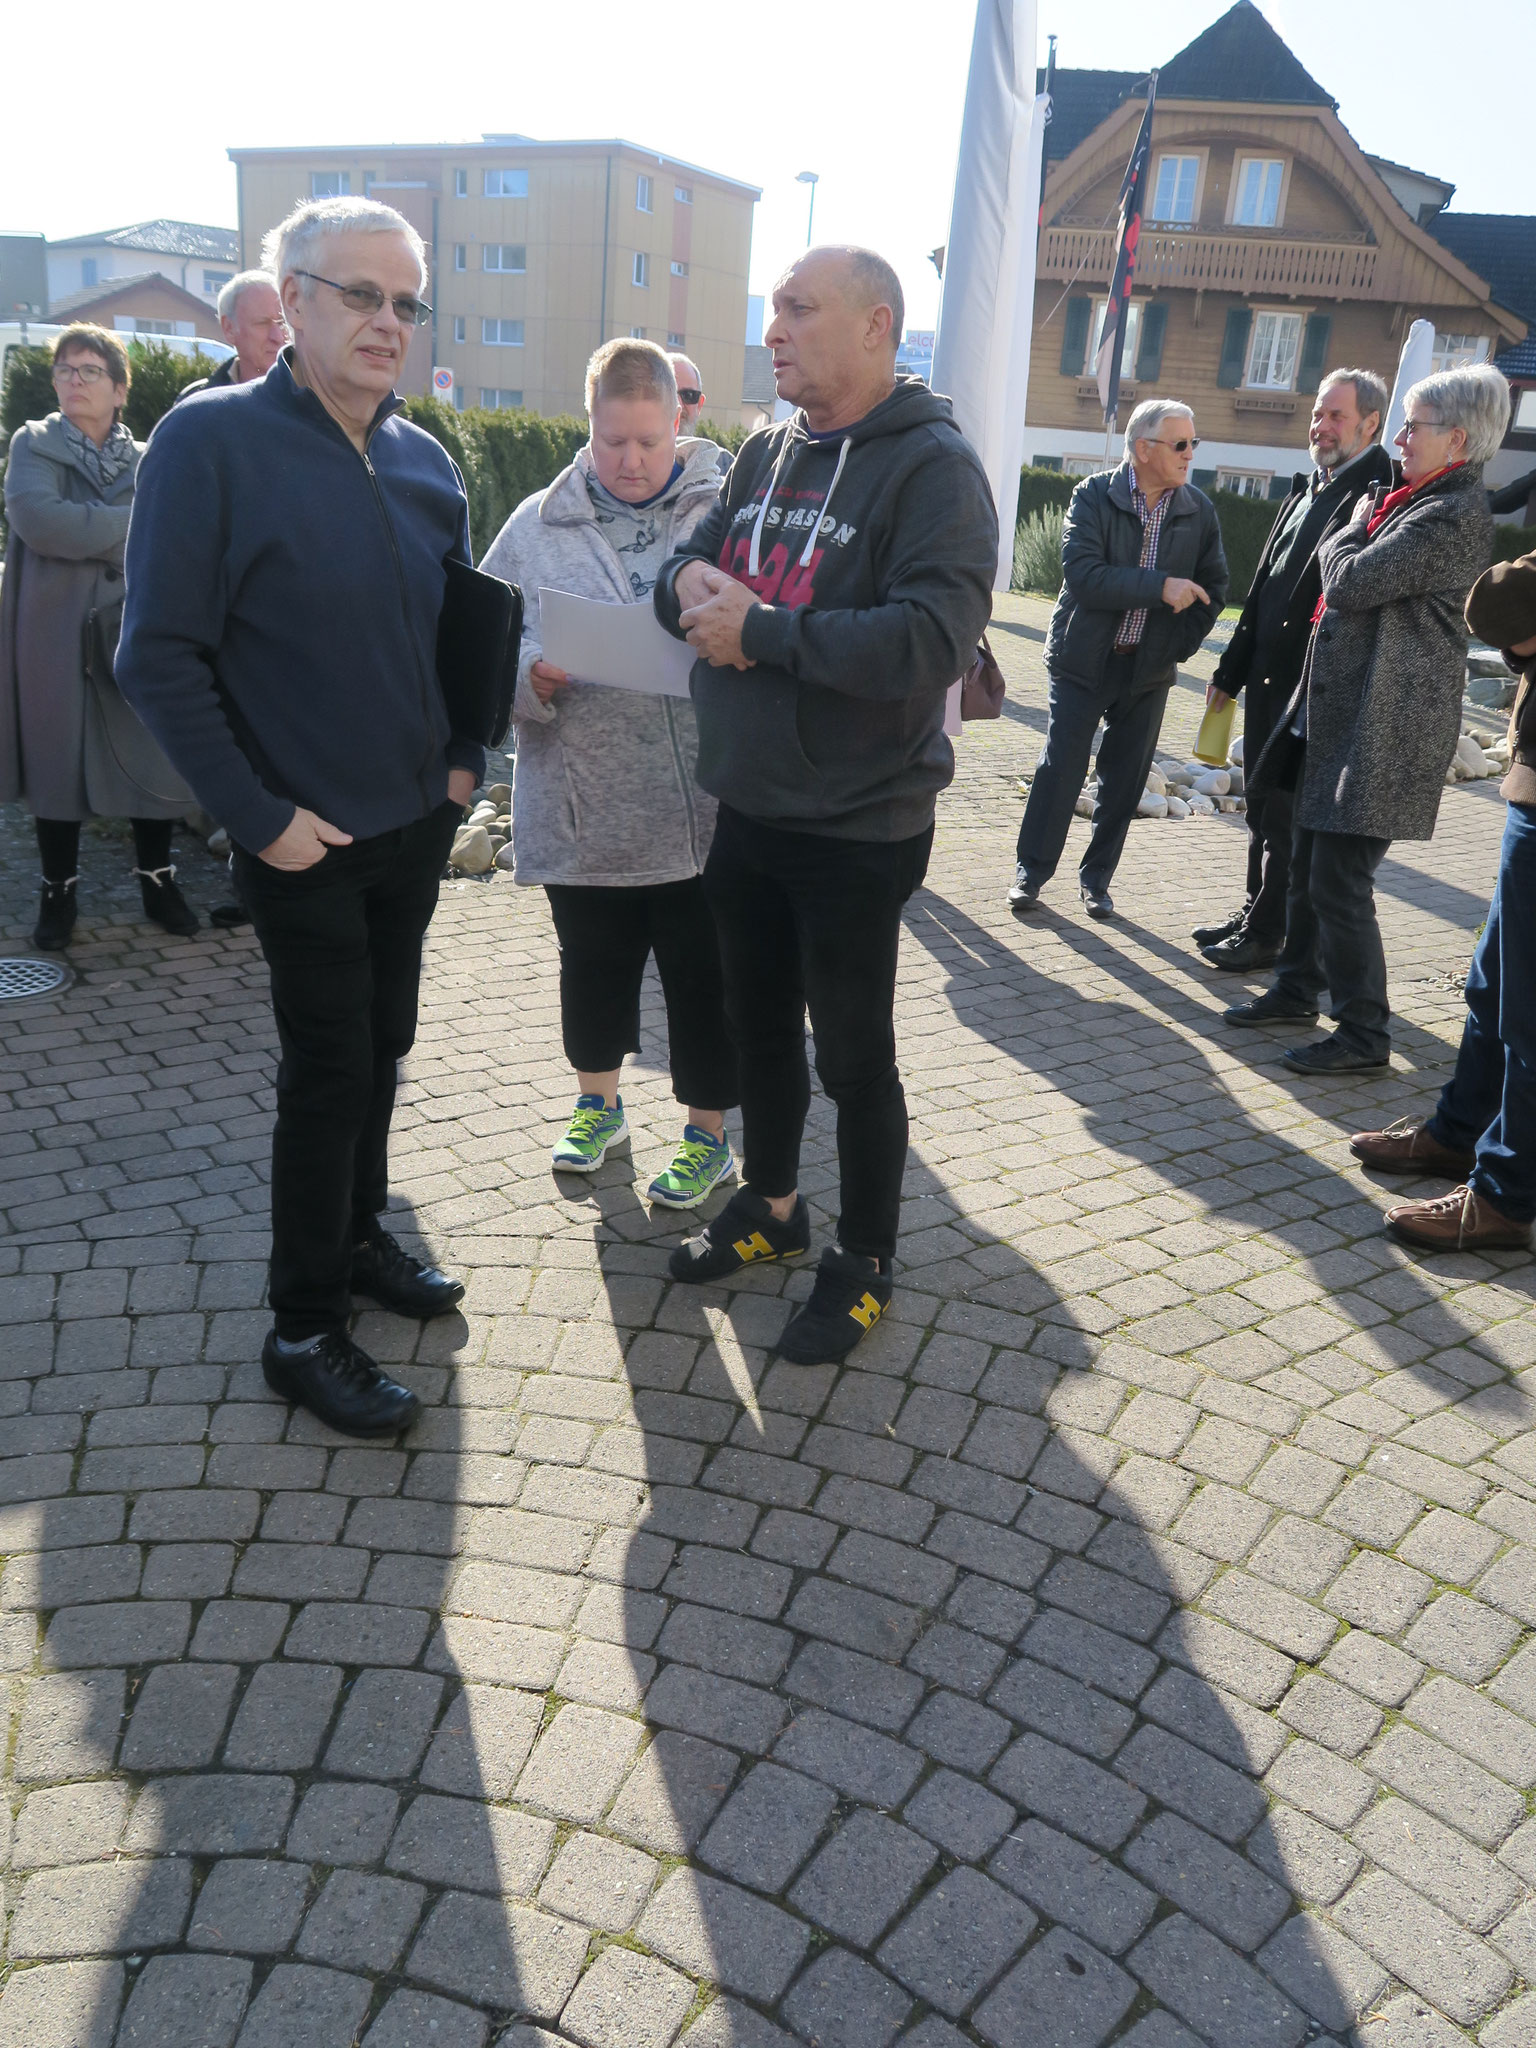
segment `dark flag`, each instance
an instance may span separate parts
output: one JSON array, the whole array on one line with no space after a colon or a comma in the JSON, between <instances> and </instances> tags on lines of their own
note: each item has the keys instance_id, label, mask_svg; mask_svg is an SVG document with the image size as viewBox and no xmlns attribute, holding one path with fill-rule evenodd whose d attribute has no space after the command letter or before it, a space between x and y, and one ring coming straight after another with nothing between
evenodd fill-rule
<instances>
[{"instance_id":1,"label":"dark flag","mask_svg":"<svg viewBox=\"0 0 1536 2048\"><path fill-rule=\"evenodd\" d=\"M1146 108L1121 188L1119 230L1102 335L1095 363L1096 377L1107 429L1112 432L1117 422L1122 365L1129 307L1144 210L1158 73L1151 73Z\"/></svg>"}]
</instances>

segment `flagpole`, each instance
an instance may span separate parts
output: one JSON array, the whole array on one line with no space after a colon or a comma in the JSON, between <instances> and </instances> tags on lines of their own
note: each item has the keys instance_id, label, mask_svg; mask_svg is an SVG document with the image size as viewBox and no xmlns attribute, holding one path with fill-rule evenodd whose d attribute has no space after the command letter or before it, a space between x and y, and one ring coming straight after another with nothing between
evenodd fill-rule
<instances>
[{"instance_id":1,"label":"flagpole","mask_svg":"<svg viewBox=\"0 0 1536 2048\"><path fill-rule=\"evenodd\" d=\"M1149 73L1146 105L1123 181L1120 198L1120 224L1113 258L1102 332L1094 364L1106 427L1104 466L1110 467L1117 425L1123 352L1151 158L1151 135L1156 99L1158 71Z\"/></svg>"}]
</instances>

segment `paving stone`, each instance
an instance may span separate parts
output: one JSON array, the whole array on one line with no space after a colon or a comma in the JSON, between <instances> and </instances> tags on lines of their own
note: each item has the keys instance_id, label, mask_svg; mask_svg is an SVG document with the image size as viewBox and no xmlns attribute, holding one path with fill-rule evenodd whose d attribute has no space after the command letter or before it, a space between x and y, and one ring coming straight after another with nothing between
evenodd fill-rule
<instances>
[{"instance_id":1,"label":"paving stone","mask_svg":"<svg viewBox=\"0 0 1536 2048\"><path fill-rule=\"evenodd\" d=\"M1400 1724L1389 1729L1364 1759L1371 1770L1393 1788L1444 1820L1485 1848L1496 1846L1520 1819L1525 1807L1517 1792L1412 1728Z\"/></svg>"},{"instance_id":2,"label":"paving stone","mask_svg":"<svg viewBox=\"0 0 1536 2048\"><path fill-rule=\"evenodd\" d=\"M1078 1937L1058 1928L1047 1933L980 2006L974 2022L984 2038L1002 2048L1025 2041L1047 2048L1095 2048L1113 2029L1137 1996L1136 1981Z\"/></svg>"},{"instance_id":3,"label":"paving stone","mask_svg":"<svg viewBox=\"0 0 1536 2048\"><path fill-rule=\"evenodd\" d=\"M210 1601L204 1608L194 1636L190 1654L195 1657L239 1663L258 1663L274 1656L289 1624L290 1610L286 1605L262 1602Z\"/></svg>"},{"instance_id":4,"label":"paving stone","mask_svg":"<svg viewBox=\"0 0 1536 2048\"><path fill-rule=\"evenodd\" d=\"M834 1712L898 1733L911 1717L923 1692L922 1681L911 1673L893 1668L875 1659L825 1643L812 1642L802 1649L783 1681L785 1691L797 1699L807 1699Z\"/></svg>"},{"instance_id":5,"label":"paving stone","mask_svg":"<svg viewBox=\"0 0 1536 2048\"><path fill-rule=\"evenodd\" d=\"M1456 1925L1447 1915L1384 1872L1365 1875L1333 1911L1341 1928L1411 1988L1419 1991L1456 2022L1467 2026L1482 2018L1499 2001L1515 1974L1502 1957Z\"/></svg>"},{"instance_id":6,"label":"paving stone","mask_svg":"<svg viewBox=\"0 0 1536 2048\"><path fill-rule=\"evenodd\" d=\"M363 2048L484 2048L489 2032L487 2021L468 2007L426 1994L401 1989L391 1996L363 2040Z\"/></svg>"},{"instance_id":7,"label":"paving stone","mask_svg":"<svg viewBox=\"0 0 1536 2048\"><path fill-rule=\"evenodd\" d=\"M1511 1783L1527 1790L1536 1780L1536 1728L1482 1696L1446 1677L1435 1677L1423 1684L1404 1705L1404 1715L1459 1753Z\"/></svg>"},{"instance_id":8,"label":"paving stone","mask_svg":"<svg viewBox=\"0 0 1536 2048\"><path fill-rule=\"evenodd\" d=\"M1397 1547L1401 1560L1453 1585L1470 1585L1502 1546L1496 1533L1462 1516L1440 1508L1429 1513Z\"/></svg>"},{"instance_id":9,"label":"paving stone","mask_svg":"<svg viewBox=\"0 0 1536 2048\"><path fill-rule=\"evenodd\" d=\"M315 1763L341 1687L342 1671L332 1666L269 1664L258 1669L248 1685L225 1747L225 1763L233 1769L261 1771L306 1770Z\"/></svg>"},{"instance_id":10,"label":"paving stone","mask_svg":"<svg viewBox=\"0 0 1536 2048\"><path fill-rule=\"evenodd\" d=\"M1248 1832L1266 1810L1263 1795L1250 1779L1162 1729L1143 1726L1115 1759L1115 1768L1137 1790L1198 1821L1225 1841L1236 1841Z\"/></svg>"},{"instance_id":11,"label":"paving stone","mask_svg":"<svg viewBox=\"0 0 1536 2048\"><path fill-rule=\"evenodd\" d=\"M399 1802L396 1794L381 1785L333 1784L321 1782L307 1789L287 1836L287 1854L304 1862L369 1865L379 1860L394 1828Z\"/></svg>"},{"instance_id":12,"label":"paving stone","mask_svg":"<svg viewBox=\"0 0 1536 2048\"><path fill-rule=\"evenodd\" d=\"M12 1973L0 1994L0 2048L112 2048L123 1997L124 1971L121 1962L86 1961L43 1965Z\"/></svg>"},{"instance_id":13,"label":"paving stone","mask_svg":"<svg viewBox=\"0 0 1536 2048\"><path fill-rule=\"evenodd\" d=\"M1400 1634L1432 1593L1432 1582L1423 1574L1367 1551L1361 1553L1348 1565L1324 1596L1324 1605L1350 1623L1388 1636Z\"/></svg>"},{"instance_id":14,"label":"paving stone","mask_svg":"<svg viewBox=\"0 0 1536 2048\"><path fill-rule=\"evenodd\" d=\"M765 1753L789 1715L785 1703L765 1690L730 1679L693 1671L682 1665L668 1665L646 1695L647 1716L652 1721L755 1753Z\"/></svg>"},{"instance_id":15,"label":"paving stone","mask_svg":"<svg viewBox=\"0 0 1536 2048\"><path fill-rule=\"evenodd\" d=\"M280 1964L269 1974L255 1999L240 2037L240 2048L297 2048L304 2040L342 2042L355 2038L370 2001L371 1989L367 1979L307 1965Z\"/></svg>"},{"instance_id":16,"label":"paving stone","mask_svg":"<svg viewBox=\"0 0 1536 2048\"><path fill-rule=\"evenodd\" d=\"M584 1975L561 2015L561 2032L583 2048L668 2048L693 2000L694 1987L689 1980L654 1959L615 1945L604 1950Z\"/></svg>"},{"instance_id":17,"label":"paving stone","mask_svg":"<svg viewBox=\"0 0 1536 2048\"><path fill-rule=\"evenodd\" d=\"M943 1769L927 1779L914 1799L908 1802L904 1816L909 1825L960 1860L977 1863L1002 1839L1017 1817L1013 1808L960 1774Z\"/></svg>"},{"instance_id":18,"label":"paving stone","mask_svg":"<svg viewBox=\"0 0 1536 2048\"><path fill-rule=\"evenodd\" d=\"M1343 1836L1304 1813L1277 1803L1249 1837L1245 1846L1249 1857L1302 1901L1327 1906L1342 1894L1360 1867L1362 1857Z\"/></svg>"},{"instance_id":19,"label":"paving stone","mask_svg":"<svg viewBox=\"0 0 1536 2048\"><path fill-rule=\"evenodd\" d=\"M772 1763L759 1763L749 1773L716 1818L699 1847L701 1861L730 1878L770 1894L781 1891L811 1851L837 1801L829 1787Z\"/></svg>"},{"instance_id":20,"label":"paving stone","mask_svg":"<svg viewBox=\"0 0 1536 2048\"><path fill-rule=\"evenodd\" d=\"M1504 1660L1522 1632L1517 1621L1456 1591L1441 1594L1422 1612L1404 1638L1406 1648L1429 1665L1475 1684L1487 1678Z\"/></svg>"},{"instance_id":21,"label":"paving stone","mask_svg":"<svg viewBox=\"0 0 1536 2048\"><path fill-rule=\"evenodd\" d=\"M1365 1631L1353 1629L1335 1643L1322 1667L1346 1686L1360 1692L1383 1707L1397 1707L1406 1699L1421 1675L1422 1667L1400 1650Z\"/></svg>"},{"instance_id":22,"label":"paving stone","mask_svg":"<svg viewBox=\"0 0 1536 2048\"><path fill-rule=\"evenodd\" d=\"M480 1891L526 1896L533 1892L552 1854L556 1833L553 1822L509 1808L488 1808L475 1801L420 1794L410 1803L389 1845L388 1867L437 1885L451 1884Z\"/></svg>"},{"instance_id":23,"label":"paving stone","mask_svg":"<svg viewBox=\"0 0 1536 2048\"><path fill-rule=\"evenodd\" d=\"M807 1930L777 1907L708 1875L680 1870L667 1879L650 1903L637 1928L639 1938L664 1957L697 1976L709 1977L725 1988L769 2004L779 1997L802 1961L809 1941Z\"/></svg>"},{"instance_id":24,"label":"paving stone","mask_svg":"<svg viewBox=\"0 0 1536 2048\"><path fill-rule=\"evenodd\" d=\"M43 1677L28 1687L23 1704L13 1766L17 1779L46 1781L93 1774L110 1769L117 1750L126 1693L126 1679L122 1671L99 1671L75 1677Z\"/></svg>"},{"instance_id":25,"label":"paving stone","mask_svg":"<svg viewBox=\"0 0 1536 2048\"><path fill-rule=\"evenodd\" d=\"M135 1600L101 1605L80 1605L61 1610L49 1624L41 1654L45 1668L64 1670L171 1660L182 1655L190 1632L191 1612L188 1602Z\"/></svg>"},{"instance_id":26,"label":"paving stone","mask_svg":"<svg viewBox=\"0 0 1536 2048\"><path fill-rule=\"evenodd\" d=\"M1156 1897L1102 1856L1035 1819L1027 1819L1008 1836L991 1859L989 1873L1038 1908L1042 1915L1082 1934L1113 1955L1122 1952L1141 1934L1157 1906Z\"/></svg>"},{"instance_id":27,"label":"paving stone","mask_svg":"<svg viewBox=\"0 0 1536 2048\"><path fill-rule=\"evenodd\" d=\"M1127 1967L1163 2002L1206 2039L1228 2048L1258 2048L1261 2043L1280 2043L1293 2048L1309 2030L1304 2014L1260 1973L1193 1921L1178 1914L1159 1923L1130 1954Z\"/></svg>"},{"instance_id":28,"label":"paving stone","mask_svg":"<svg viewBox=\"0 0 1536 2048\"><path fill-rule=\"evenodd\" d=\"M443 1694L443 1680L423 1673L385 1670L362 1672L352 1686L325 1755L325 1768L336 1775L388 1780L411 1777L426 1748Z\"/></svg>"},{"instance_id":29,"label":"paving stone","mask_svg":"<svg viewBox=\"0 0 1536 2048\"><path fill-rule=\"evenodd\" d=\"M789 1895L790 1903L833 1935L863 1948L873 1945L938 1860L932 1843L881 1815L861 1810L845 1823L798 1880Z\"/></svg>"},{"instance_id":30,"label":"paving stone","mask_svg":"<svg viewBox=\"0 0 1536 2048\"><path fill-rule=\"evenodd\" d=\"M1392 2000L1373 2015L1365 2028L1356 2029L1350 2038L1350 2048L1391 2048L1465 2048L1469 2038L1415 1994L1407 1994Z\"/></svg>"},{"instance_id":31,"label":"paving stone","mask_svg":"<svg viewBox=\"0 0 1536 2048\"><path fill-rule=\"evenodd\" d=\"M905 1739L939 1761L972 1772L984 1771L1010 1738L1011 1729L1003 1716L957 1694L940 1691L933 1693L907 1728Z\"/></svg>"},{"instance_id":32,"label":"paving stone","mask_svg":"<svg viewBox=\"0 0 1536 2048\"><path fill-rule=\"evenodd\" d=\"M1372 1958L1314 1913L1300 1913L1289 1920L1260 1952L1259 1960L1271 1978L1322 2025L1343 2031L1373 2008L1388 1985L1387 1975Z\"/></svg>"},{"instance_id":33,"label":"paving stone","mask_svg":"<svg viewBox=\"0 0 1536 2048\"><path fill-rule=\"evenodd\" d=\"M11 1867L16 1870L85 1862L109 1856L115 1848L128 1812L129 1788L106 1780L33 1791L18 1815L10 1857Z\"/></svg>"},{"instance_id":34,"label":"paving stone","mask_svg":"<svg viewBox=\"0 0 1536 2048\"><path fill-rule=\"evenodd\" d=\"M1328 1750L1300 1736L1289 1744L1265 1776L1264 1786L1272 1795L1285 1799L1333 1827L1349 1828L1368 1803L1376 1790L1368 1776Z\"/></svg>"},{"instance_id":35,"label":"paving stone","mask_svg":"<svg viewBox=\"0 0 1536 2048\"><path fill-rule=\"evenodd\" d=\"M299 1956L343 1970L382 1973L391 1970L419 1919L425 1894L420 1886L394 1879L339 1869L331 1875L308 1914L296 1945Z\"/></svg>"},{"instance_id":36,"label":"paving stone","mask_svg":"<svg viewBox=\"0 0 1536 2048\"><path fill-rule=\"evenodd\" d=\"M1106 1759L1120 1747L1135 1723L1135 1714L1123 1704L1068 1676L1026 1658L1011 1661L1003 1677L989 1695L989 1702L1018 1722L1097 1759Z\"/></svg>"},{"instance_id":37,"label":"paving stone","mask_svg":"<svg viewBox=\"0 0 1536 2048\"><path fill-rule=\"evenodd\" d=\"M152 1957L135 1984L117 2038L118 2048L232 2048L248 2003L252 1964L231 1957L159 1955Z\"/></svg>"},{"instance_id":38,"label":"paving stone","mask_svg":"<svg viewBox=\"0 0 1536 2048\"><path fill-rule=\"evenodd\" d=\"M664 1730L656 1734L631 1773L607 1817L608 1829L661 1855L684 1855L694 1847L730 1788L738 1760L727 1750L686 1735ZM917 1761L914 1757L912 1775L916 1775Z\"/></svg>"},{"instance_id":39,"label":"paving stone","mask_svg":"<svg viewBox=\"0 0 1536 2048\"><path fill-rule=\"evenodd\" d=\"M784 2001L783 2012L805 2041L826 2044L826 2048L888 2048L911 2009L911 2000L879 1970L835 1947L820 1954L805 1971Z\"/></svg>"},{"instance_id":40,"label":"paving stone","mask_svg":"<svg viewBox=\"0 0 1536 2048\"><path fill-rule=\"evenodd\" d=\"M1127 1845L1124 1863L1152 1888L1240 1950L1253 1951L1275 1930L1291 1908L1288 1893L1207 1833L1170 1813L1160 1814Z\"/></svg>"},{"instance_id":41,"label":"paving stone","mask_svg":"<svg viewBox=\"0 0 1536 2048\"><path fill-rule=\"evenodd\" d=\"M688 2048L794 2048L791 2036L733 1997L716 1997L705 2009L683 2037Z\"/></svg>"},{"instance_id":42,"label":"paving stone","mask_svg":"<svg viewBox=\"0 0 1536 2048\"><path fill-rule=\"evenodd\" d=\"M540 1888L540 1902L550 1911L611 1933L623 1933L632 1926L650 1893L659 1866L651 1857L600 1835L579 1832L566 1838Z\"/></svg>"},{"instance_id":43,"label":"paving stone","mask_svg":"<svg viewBox=\"0 0 1536 2048\"><path fill-rule=\"evenodd\" d=\"M932 1888L882 1945L878 1957L879 1964L914 1993L950 2017L956 2017L992 1982L1034 1931L1037 1917L1027 1906L981 1874L961 1866Z\"/></svg>"},{"instance_id":44,"label":"paving stone","mask_svg":"<svg viewBox=\"0 0 1536 2048\"><path fill-rule=\"evenodd\" d=\"M555 2019L574 1987L586 1955L586 1933L548 1915L485 1897L449 1892L437 1902L410 1953L405 1968L407 1976L487 2009L522 2012L536 2020Z\"/></svg>"},{"instance_id":45,"label":"paving stone","mask_svg":"<svg viewBox=\"0 0 1536 2048\"><path fill-rule=\"evenodd\" d=\"M622 1783L644 1732L636 1722L578 1704L564 1707L538 1740L518 1782L518 1798L564 1819L591 1822L600 1816Z\"/></svg>"},{"instance_id":46,"label":"paving stone","mask_svg":"<svg viewBox=\"0 0 1536 2048\"><path fill-rule=\"evenodd\" d=\"M1020 1808L1055 1823L1101 1850L1117 1849L1135 1825L1146 1805L1144 1794L1120 1778L1038 1735L1025 1735L1006 1752L990 1773L990 1784Z\"/></svg>"},{"instance_id":47,"label":"paving stone","mask_svg":"<svg viewBox=\"0 0 1536 2048\"><path fill-rule=\"evenodd\" d=\"M1356 1825L1352 1838L1382 1867L1400 1877L1473 1931L1485 1933L1514 1905L1521 1888L1510 1872L1451 1830L1399 1798L1389 1798L1373 1806Z\"/></svg>"},{"instance_id":48,"label":"paving stone","mask_svg":"<svg viewBox=\"0 0 1536 2048\"><path fill-rule=\"evenodd\" d=\"M1299 1680L1281 1704L1280 1716L1289 1726L1346 1756L1356 1756L1374 1737L1382 1725L1382 1714L1346 1688L1313 1672Z\"/></svg>"},{"instance_id":49,"label":"paving stone","mask_svg":"<svg viewBox=\"0 0 1536 2048\"><path fill-rule=\"evenodd\" d=\"M816 1708L796 1716L774 1748L775 1760L822 1780L848 1795L880 1805L900 1805L923 1766L921 1755L871 1730L866 1730Z\"/></svg>"},{"instance_id":50,"label":"paving stone","mask_svg":"<svg viewBox=\"0 0 1536 2048\"><path fill-rule=\"evenodd\" d=\"M536 1738L543 1704L535 1695L505 1687L470 1684L462 1688L443 1716L420 1771L421 1782L438 1790L501 1799L508 1797Z\"/></svg>"},{"instance_id":51,"label":"paving stone","mask_svg":"<svg viewBox=\"0 0 1536 2048\"><path fill-rule=\"evenodd\" d=\"M281 1841L295 1796L292 1780L283 1777L225 1774L151 1780L141 1792L123 1839L128 1851L160 1851L184 1855L228 1855L275 1849Z\"/></svg>"},{"instance_id":52,"label":"paving stone","mask_svg":"<svg viewBox=\"0 0 1536 2048\"><path fill-rule=\"evenodd\" d=\"M1283 1727L1242 1700L1177 1668L1166 1669L1141 1701L1141 1707L1147 1718L1243 1772L1262 1772L1274 1759L1286 1741Z\"/></svg>"},{"instance_id":53,"label":"paving stone","mask_svg":"<svg viewBox=\"0 0 1536 2048\"><path fill-rule=\"evenodd\" d=\"M84 1866L42 1871L26 1880L9 1932L10 1954L17 1959L50 1959L94 1954L126 1954L141 1948L175 1943L186 1925L191 1902L192 1868L184 1858L167 1857L145 1862L123 1861L108 1867Z\"/></svg>"},{"instance_id":54,"label":"paving stone","mask_svg":"<svg viewBox=\"0 0 1536 2048\"><path fill-rule=\"evenodd\" d=\"M215 1863L199 1892L187 1938L191 1948L225 1950L258 1955L283 1953L288 1949L303 1911L311 1876L305 1864L233 1858Z\"/></svg>"}]
</instances>

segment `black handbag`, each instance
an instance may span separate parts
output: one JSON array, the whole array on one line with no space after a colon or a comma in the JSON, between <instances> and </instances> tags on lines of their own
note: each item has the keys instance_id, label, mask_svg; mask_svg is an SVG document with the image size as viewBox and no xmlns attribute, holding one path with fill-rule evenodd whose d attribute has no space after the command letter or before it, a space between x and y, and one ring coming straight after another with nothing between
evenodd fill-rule
<instances>
[{"instance_id":1,"label":"black handbag","mask_svg":"<svg viewBox=\"0 0 1536 2048\"><path fill-rule=\"evenodd\" d=\"M456 561L448 564L436 651L438 675L454 738L498 750L504 745L511 726L523 622L523 595L517 586Z\"/></svg>"}]
</instances>

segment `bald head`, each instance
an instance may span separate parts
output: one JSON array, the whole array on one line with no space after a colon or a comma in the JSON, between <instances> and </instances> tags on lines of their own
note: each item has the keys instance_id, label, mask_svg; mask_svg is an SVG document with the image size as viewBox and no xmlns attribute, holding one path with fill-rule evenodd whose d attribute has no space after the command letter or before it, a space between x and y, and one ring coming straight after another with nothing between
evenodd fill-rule
<instances>
[{"instance_id":1,"label":"bald head","mask_svg":"<svg viewBox=\"0 0 1536 2048\"><path fill-rule=\"evenodd\" d=\"M774 315L763 339L772 352L777 395L804 408L813 431L828 431L861 418L888 395L895 385L895 357L905 317L901 285L892 267L874 251L856 246L834 245L811 249L784 272L772 294Z\"/></svg>"}]
</instances>

